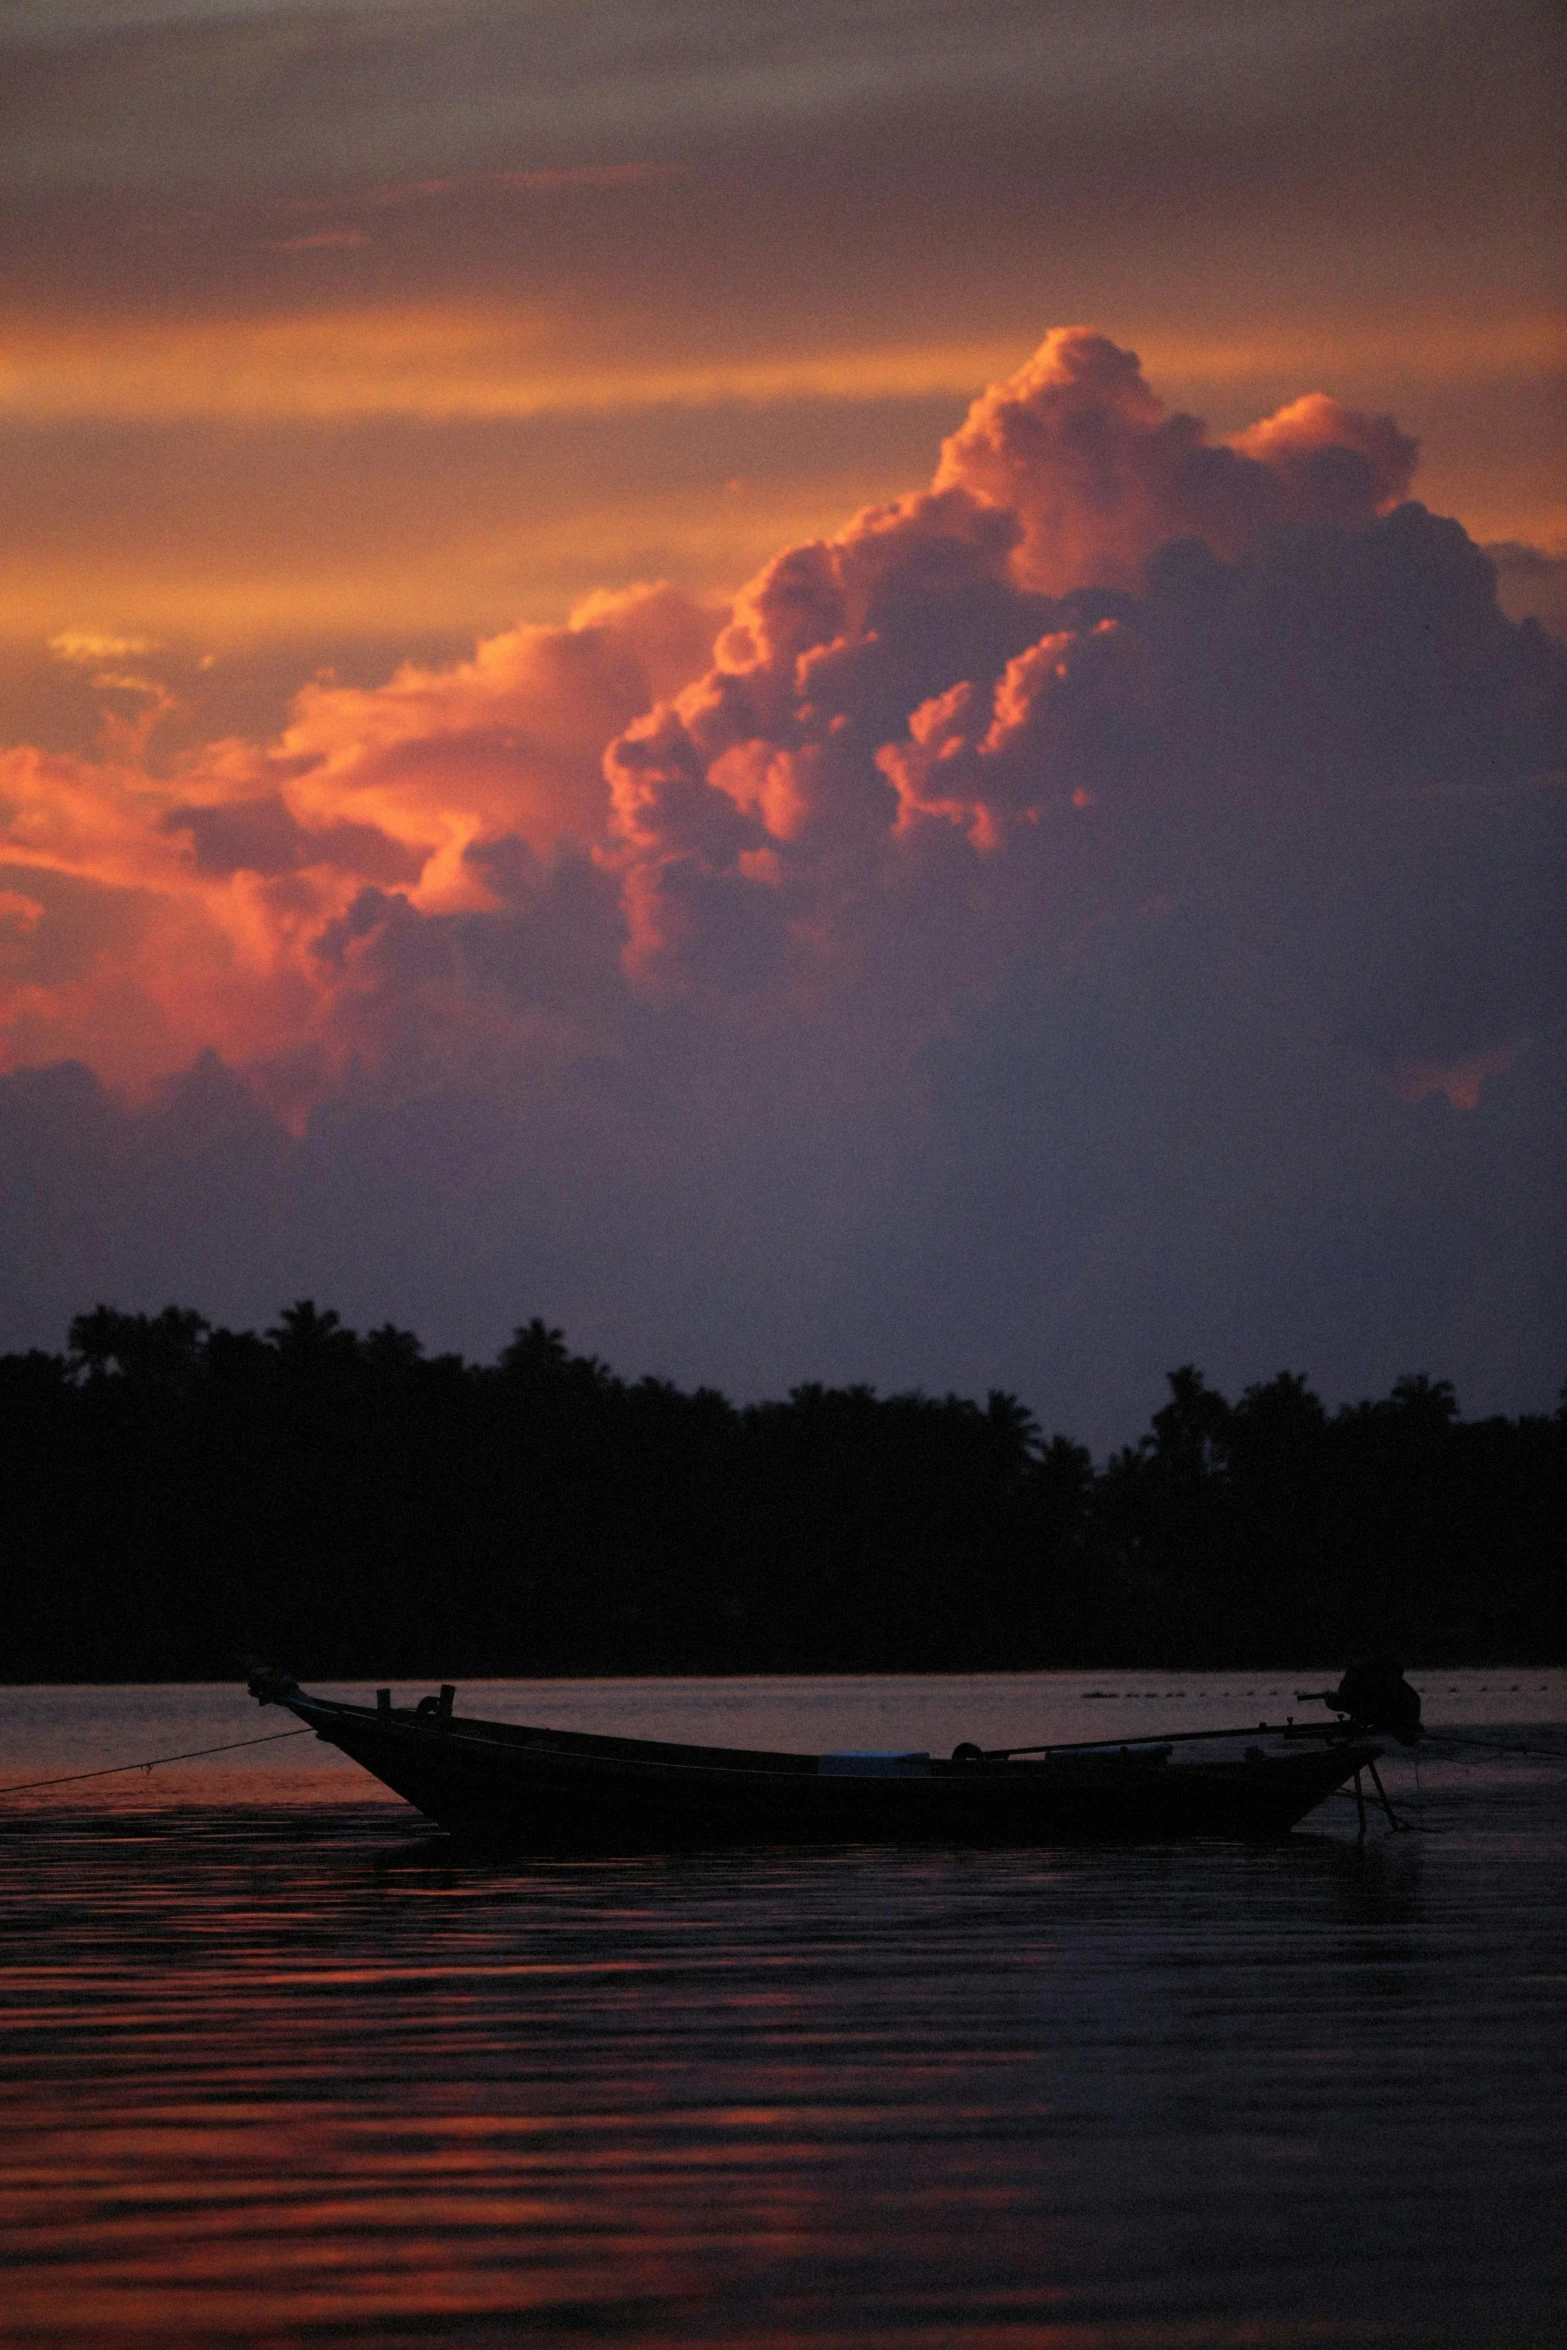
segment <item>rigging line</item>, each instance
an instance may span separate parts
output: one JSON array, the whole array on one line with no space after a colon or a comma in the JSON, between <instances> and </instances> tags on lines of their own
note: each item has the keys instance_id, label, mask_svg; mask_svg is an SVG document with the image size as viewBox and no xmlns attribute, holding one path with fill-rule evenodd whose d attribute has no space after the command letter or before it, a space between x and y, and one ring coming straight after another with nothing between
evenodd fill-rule
<instances>
[{"instance_id":1,"label":"rigging line","mask_svg":"<svg viewBox=\"0 0 1567 2350\"><path fill-rule=\"evenodd\" d=\"M1543 1745L1506 1737L1477 1737L1438 1728L1425 1731L1422 1742L1433 1751L1440 1747L1463 1748L1479 1752L1514 1753L1550 1759L1567 1759L1567 1745L1559 1746Z\"/></svg>"},{"instance_id":2,"label":"rigging line","mask_svg":"<svg viewBox=\"0 0 1567 2350\"><path fill-rule=\"evenodd\" d=\"M155 1757L140 1761L27 1782L0 1784L0 1795L37 1789L140 1770L149 1770L160 1765L192 1759L314 1733L307 1726L291 1732L277 1733L169 1756Z\"/></svg>"}]
</instances>

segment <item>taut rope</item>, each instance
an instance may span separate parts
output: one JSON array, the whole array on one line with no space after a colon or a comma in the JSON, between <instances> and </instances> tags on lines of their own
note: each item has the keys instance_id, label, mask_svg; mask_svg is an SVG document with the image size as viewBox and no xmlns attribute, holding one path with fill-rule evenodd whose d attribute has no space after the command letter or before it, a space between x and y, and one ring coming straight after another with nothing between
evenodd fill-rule
<instances>
[{"instance_id":1,"label":"taut rope","mask_svg":"<svg viewBox=\"0 0 1567 2350\"><path fill-rule=\"evenodd\" d=\"M314 1733L306 1726L291 1732L277 1733L174 1755L156 1757L130 1763L25 1782L0 1784L0 1795L32 1790L140 1770L149 1770L162 1764L177 1762Z\"/></svg>"}]
</instances>

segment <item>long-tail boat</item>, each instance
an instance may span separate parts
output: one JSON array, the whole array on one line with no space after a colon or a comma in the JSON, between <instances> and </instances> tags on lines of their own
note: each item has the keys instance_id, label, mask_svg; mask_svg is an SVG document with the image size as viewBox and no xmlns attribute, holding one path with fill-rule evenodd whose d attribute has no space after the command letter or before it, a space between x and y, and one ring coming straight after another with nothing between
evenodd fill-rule
<instances>
[{"instance_id":1,"label":"long-tail boat","mask_svg":"<svg viewBox=\"0 0 1567 2350\"><path fill-rule=\"evenodd\" d=\"M1129 1739L988 1750L963 1742L947 1757L920 1751L780 1752L645 1740L500 1723L459 1715L450 1683L411 1707L395 1706L388 1688L369 1706L309 1694L286 1672L257 1666L248 1686L262 1704L280 1704L440 1826L464 1837L535 1852L652 1849L707 1845L896 1842L1006 1845L1282 1836L1340 1787L1367 1771L1391 1818L1375 1765L1385 1750L1382 1733L1419 1735L1419 1703L1395 1666L1352 1667L1328 1700L1340 1710L1335 1721L1195 1731Z\"/></svg>"}]
</instances>

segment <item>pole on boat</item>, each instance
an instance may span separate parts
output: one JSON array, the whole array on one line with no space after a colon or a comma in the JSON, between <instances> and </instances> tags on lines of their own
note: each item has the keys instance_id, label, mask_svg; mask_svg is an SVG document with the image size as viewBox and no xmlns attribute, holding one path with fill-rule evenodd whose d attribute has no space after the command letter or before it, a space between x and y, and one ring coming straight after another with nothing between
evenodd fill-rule
<instances>
[{"instance_id":1,"label":"pole on boat","mask_svg":"<svg viewBox=\"0 0 1567 2350\"><path fill-rule=\"evenodd\" d=\"M1331 1742L1338 1738L1349 1739L1355 1734L1348 1723L1296 1725L1292 1718L1284 1724L1258 1723L1184 1733L1151 1734L1126 1740L1100 1739L981 1750L966 1743L954 1753L954 1759L1006 1760L1016 1756L1055 1755L1106 1750L1125 1751L1142 1747L1185 1745L1202 1740L1223 1740L1267 1734L1289 1739Z\"/></svg>"}]
</instances>

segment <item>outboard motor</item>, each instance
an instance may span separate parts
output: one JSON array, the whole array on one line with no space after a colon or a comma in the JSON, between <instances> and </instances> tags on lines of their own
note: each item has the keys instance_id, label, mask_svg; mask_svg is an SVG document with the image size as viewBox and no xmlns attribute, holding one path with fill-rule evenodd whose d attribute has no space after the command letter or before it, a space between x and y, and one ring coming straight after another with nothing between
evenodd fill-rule
<instances>
[{"instance_id":1,"label":"outboard motor","mask_svg":"<svg viewBox=\"0 0 1567 2350\"><path fill-rule=\"evenodd\" d=\"M1404 1679L1402 1664L1384 1654L1350 1664L1335 1691L1319 1693L1330 1706L1349 1718L1355 1728L1392 1735L1405 1745L1413 1745L1422 1735L1420 1697Z\"/></svg>"},{"instance_id":2,"label":"outboard motor","mask_svg":"<svg viewBox=\"0 0 1567 2350\"><path fill-rule=\"evenodd\" d=\"M263 1705L286 1702L293 1695L298 1694L299 1685L293 1675L284 1670L266 1665L256 1660L247 1660L249 1667L247 1686L249 1693Z\"/></svg>"}]
</instances>

